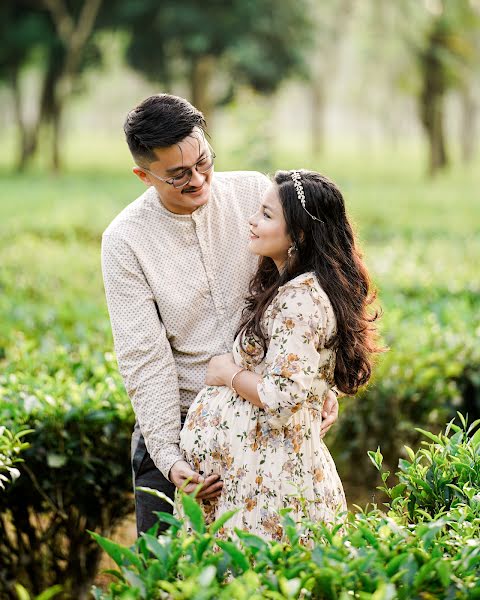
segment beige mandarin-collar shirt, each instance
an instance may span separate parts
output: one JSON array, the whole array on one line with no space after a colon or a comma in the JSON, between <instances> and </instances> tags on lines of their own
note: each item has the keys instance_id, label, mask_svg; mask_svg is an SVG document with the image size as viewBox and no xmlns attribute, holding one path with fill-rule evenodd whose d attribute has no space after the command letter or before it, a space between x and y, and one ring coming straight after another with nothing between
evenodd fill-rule
<instances>
[{"instance_id":1,"label":"beige mandarin-collar shirt","mask_svg":"<svg viewBox=\"0 0 480 600\"><path fill-rule=\"evenodd\" d=\"M210 201L190 215L179 215L169 212L160 201L155 188L151 187L117 216L104 232L102 243L102 269L118 364L148 450L154 462L166 478L174 463L183 458L178 446L180 431L180 415L185 414L196 395L204 385L207 365L212 356L231 351L235 333L239 324L250 279L257 265L257 258L249 253L247 246L249 234L248 217L257 210L269 182L266 176L255 172L226 172L213 174Z\"/></svg>"}]
</instances>

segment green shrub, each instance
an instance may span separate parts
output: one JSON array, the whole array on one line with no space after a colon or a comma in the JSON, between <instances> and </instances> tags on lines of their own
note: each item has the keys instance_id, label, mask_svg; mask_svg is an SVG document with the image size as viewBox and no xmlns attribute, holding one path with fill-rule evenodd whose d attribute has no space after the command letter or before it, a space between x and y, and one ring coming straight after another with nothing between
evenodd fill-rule
<instances>
[{"instance_id":1,"label":"green shrub","mask_svg":"<svg viewBox=\"0 0 480 600\"><path fill-rule=\"evenodd\" d=\"M393 489L386 488L392 500L386 513L376 508L349 514L332 528L305 520L296 524L289 515L290 508L281 511L285 539L281 542L268 541L237 529L235 539L219 540L214 536L231 514L225 514L215 523L206 528L201 509L191 496L182 495L181 500L190 525L164 513L159 513L159 519L170 524L168 533L157 538L154 530L142 536L132 548L126 548L95 534L93 536L118 565L108 591L93 588L96 600L139 599L214 599L310 598L318 600L346 600L353 597L363 600L421 600L453 598L474 600L480 598L480 483L478 476L480 450L480 434L469 437L475 425L468 431L450 424L445 433L433 439L433 443L413 454L408 465L400 461L399 482ZM435 503L424 497L417 498L418 488L424 489L420 477L430 477L421 470L429 466L439 485L432 484L429 493ZM377 468L381 468L381 455L379 451L370 455ZM448 486L458 494L453 499L443 493ZM383 473L384 484L390 474Z\"/></svg>"},{"instance_id":2,"label":"green shrub","mask_svg":"<svg viewBox=\"0 0 480 600\"><path fill-rule=\"evenodd\" d=\"M132 411L118 380L112 358L101 363L94 357L67 355L58 352L57 372L49 373L48 367L35 373L8 373L0 377L0 421L12 429L28 426L32 431L29 437L30 446L23 453L24 463L18 465L21 475L0 497L0 597L15 597L14 582L20 583L34 594L38 594L54 583L62 585L65 596L76 600L86 597L99 563L100 550L87 533L87 528L107 535L133 509L129 449L133 420ZM71 375L79 368L78 381Z\"/></svg>"},{"instance_id":3,"label":"green shrub","mask_svg":"<svg viewBox=\"0 0 480 600\"><path fill-rule=\"evenodd\" d=\"M19 456L21 452L28 448L29 444L22 441L22 437L32 432L29 430L24 430L14 434L4 426L0 426L0 489L5 490L6 485L19 477L20 473L18 469L14 465L22 461L21 457Z\"/></svg>"},{"instance_id":4,"label":"green shrub","mask_svg":"<svg viewBox=\"0 0 480 600\"><path fill-rule=\"evenodd\" d=\"M436 518L458 505L468 505L476 508L480 503L480 428L474 435L473 433L480 423L480 418L469 426L463 416L459 412L462 428L450 421L444 433L437 435L418 429L420 433L431 441L422 441L422 447L415 453L409 446L405 447L409 460L399 459L399 470L396 474L398 482L392 489L386 485L390 474L389 471L381 472L384 485L379 488L390 498L392 510L414 522ZM375 452L369 452L370 458L377 469L381 470L383 457L379 449Z\"/></svg>"},{"instance_id":5,"label":"green shrub","mask_svg":"<svg viewBox=\"0 0 480 600\"><path fill-rule=\"evenodd\" d=\"M385 314L382 325L384 339L390 350L379 359L371 384L353 399L345 398L340 399L341 414L338 425L333 428L327 439L343 477L358 484L374 485L373 473L368 470L367 450L381 443L383 455L389 468L393 468L399 454L404 454L403 445L416 446L419 442L419 434L416 427L431 430L440 428L442 424L454 417L457 410L470 414L473 419L480 417L480 347L475 331L480 331L479 311L474 302L466 297L454 299L449 297L410 299L398 293L395 302L390 301L396 308ZM435 290L425 290L425 295L433 295Z\"/></svg>"}]
</instances>

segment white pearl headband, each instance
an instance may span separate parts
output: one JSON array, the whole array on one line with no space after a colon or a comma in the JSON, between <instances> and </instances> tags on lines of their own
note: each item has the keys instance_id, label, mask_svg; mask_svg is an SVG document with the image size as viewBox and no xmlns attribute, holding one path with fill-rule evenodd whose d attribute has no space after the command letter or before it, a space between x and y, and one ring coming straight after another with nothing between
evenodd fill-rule
<instances>
[{"instance_id":1,"label":"white pearl headband","mask_svg":"<svg viewBox=\"0 0 480 600\"><path fill-rule=\"evenodd\" d=\"M300 201L304 210L312 219L323 223L323 221L310 213L307 209L305 205L305 195L302 183L301 182L301 174L297 169L291 172L291 177L293 181L294 186L296 190L298 198Z\"/></svg>"}]
</instances>

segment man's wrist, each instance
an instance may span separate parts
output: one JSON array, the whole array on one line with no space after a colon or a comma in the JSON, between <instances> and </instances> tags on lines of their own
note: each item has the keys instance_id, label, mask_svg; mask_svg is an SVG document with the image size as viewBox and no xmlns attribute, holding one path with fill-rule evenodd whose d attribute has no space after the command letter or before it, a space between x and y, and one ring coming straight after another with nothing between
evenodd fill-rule
<instances>
[{"instance_id":1,"label":"man's wrist","mask_svg":"<svg viewBox=\"0 0 480 600\"><path fill-rule=\"evenodd\" d=\"M171 478L171 473L175 465L179 462L183 461L185 459L179 459L175 461L171 467L168 473L167 480L172 483L174 483Z\"/></svg>"}]
</instances>

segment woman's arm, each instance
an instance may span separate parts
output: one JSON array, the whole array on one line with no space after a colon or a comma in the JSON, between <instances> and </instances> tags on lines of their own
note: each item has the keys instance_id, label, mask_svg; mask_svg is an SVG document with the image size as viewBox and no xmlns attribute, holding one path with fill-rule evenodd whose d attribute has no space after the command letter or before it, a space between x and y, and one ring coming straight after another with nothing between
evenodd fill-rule
<instances>
[{"instance_id":1,"label":"woman's arm","mask_svg":"<svg viewBox=\"0 0 480 600\"><path fill-rule=\"evenodd\" d=\"M261 376L255 373L242 369L235 363L231 354L226 354L213 357L210 361L207 369L206 382L207 385L222 385L230 387L243 398L258 407L263 409L263 405L260 400L257 389L257 384L262 380Z\"/></svg>"},{"instance_id":2,"label":"woman's arm","mask_svg":"<svg viewBox=\"0 0 480 600\"><path fill-rule=\"evenodd\" d=\"M263 409L265 408L259 397L257 386L263 378L259 375L247 370L243 370L234 362L231 354L224 354L212 358L208 366L206 380L206 385L224 385L232 388L240 396L254 405ZM322 415L321 438L325 435L338 418L338 402L335 394L329 390Z\"/></svg>"}]
</instances>

